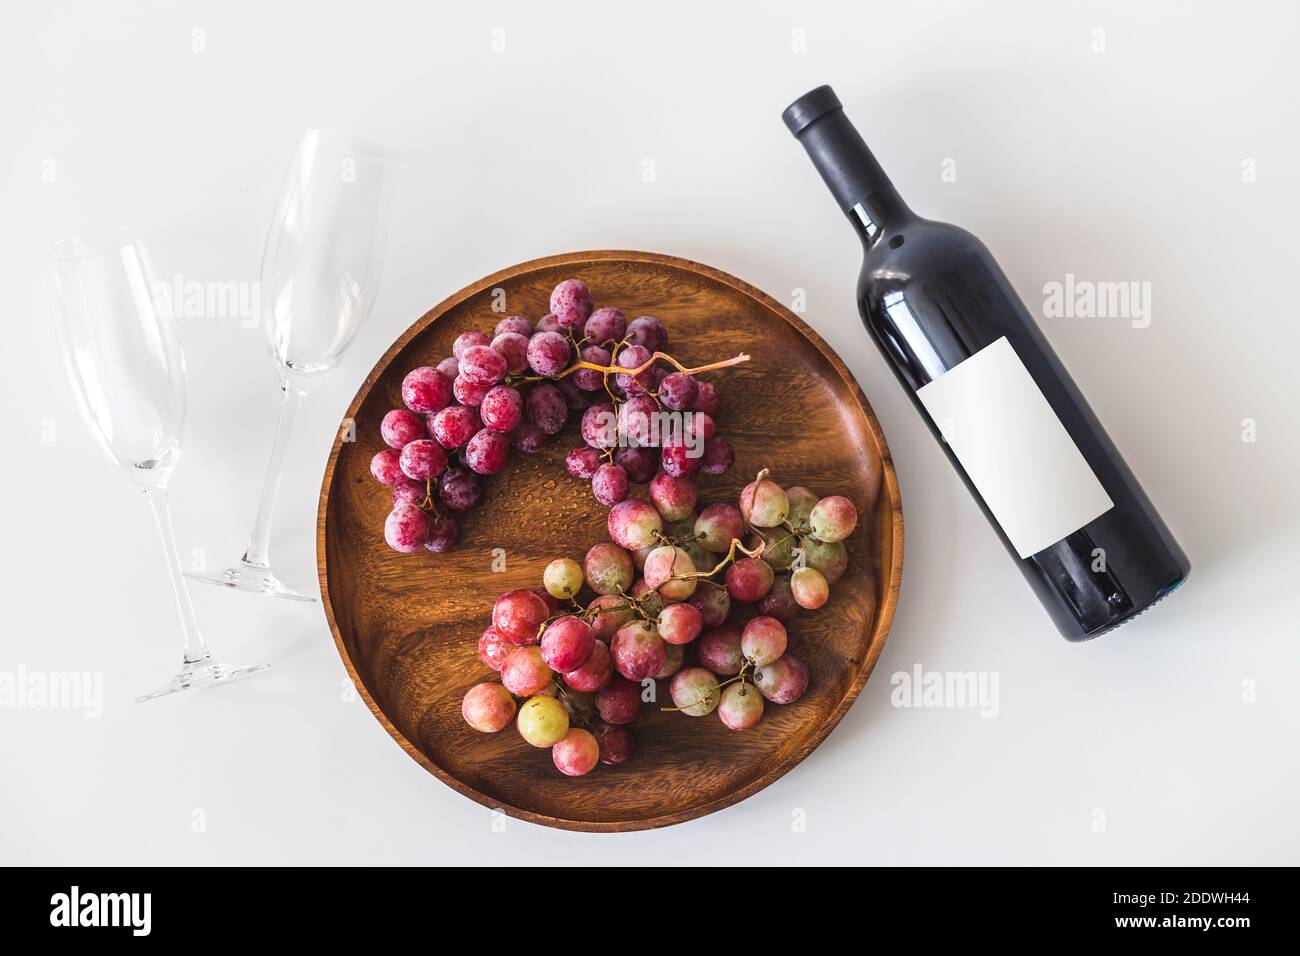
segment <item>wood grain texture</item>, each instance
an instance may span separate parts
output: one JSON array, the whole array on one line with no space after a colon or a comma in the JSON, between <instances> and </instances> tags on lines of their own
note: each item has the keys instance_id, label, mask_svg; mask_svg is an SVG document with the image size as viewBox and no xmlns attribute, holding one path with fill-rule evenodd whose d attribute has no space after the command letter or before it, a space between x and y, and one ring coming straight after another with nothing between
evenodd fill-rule
<instances>
[{"instance_id":1,"label":"wood grain texture","mask_svg":"<svg viewBox=\"0 0 1300 956\"><path fill-rule=\"evenodd\" d=\"M318 513L318 566L326 613L344 664L376 718L412 757L446 784L486 806L539 824L585 831L623 831L676 824L727 807L768 785L804 759L829 734L861 691L885 643L897 600L903 553L903 521L898 485L883 432L849 370L815 332L779 303L734 277L693 262L651 253L601 250L560 255L521 264L482 279L433 307L390 348L360 388L347 414L356 423L355 443L338 438L326 466ZM669 352L690 366L750 352L749 364L708 374L724 397L717 424L736 449L736 466L725 476L700 476L701 503L729 500L764 466L781 485L804 484L820 494L845 494L867 510L849 542L850 566L822 610L805 613L790 624L791 648L811 669L810 690L792 706L769 705L759 726L745 733L729 732L716 717L691 718L645 706L634 728L638 750L627 764L571 779L556 772L548 751L529 747L512 728L491 736L467 728L460 718L460 699L471 685L495 677L477 658L477 642L499 593L540 585L543 567L556 556L581 558L594 542L607 540L604 509L592 497L588 483L569 477L562 456L579 443L575 421L534 457L514 452L505 472L486 480L485 504L462 522L462 546L446 555L399 555L385 546L382 530L391 495L369 475L369 458L382 446L378 425L386 411L400 406L400 382L409 369L444 359L457 335L472 328L488 331L503 315L491 311L492 289L505 289L509 314L544 315L552 286L570 276L586 281L597 305L618 305L630 318L647 313L663 319L670 333ZM493 548L506 550L507 571L491 571Z\"/></svg>"}]
</instances>

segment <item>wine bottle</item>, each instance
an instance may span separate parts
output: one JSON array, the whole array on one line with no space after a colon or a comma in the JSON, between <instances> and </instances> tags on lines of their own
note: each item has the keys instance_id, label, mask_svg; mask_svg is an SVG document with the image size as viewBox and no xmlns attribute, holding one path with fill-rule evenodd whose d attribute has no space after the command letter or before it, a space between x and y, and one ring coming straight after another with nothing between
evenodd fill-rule
<instances>
[{"instance_id":1,"label":"wine bottle","mask_svg":"<svg viewBox=\"0 0 1300 956\"><path fill-rule=\"evenodd\" d=\"M856 298L864 325L1066 640L1090 640L1134 617L1181 584L1190 572L1189 562L987 248L965 229L916 217L897 192L849 119L832 89L822 85L786 108L782 119L803 146L863 243L864 257Z\"/></svg>"}]
</instances>

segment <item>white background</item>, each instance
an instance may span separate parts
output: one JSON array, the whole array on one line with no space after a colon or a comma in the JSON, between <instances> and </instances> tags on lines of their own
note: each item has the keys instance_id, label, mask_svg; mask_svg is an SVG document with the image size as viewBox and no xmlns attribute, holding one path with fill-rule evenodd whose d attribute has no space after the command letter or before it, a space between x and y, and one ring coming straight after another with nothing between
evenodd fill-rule
<instances>
[{"instance_id":1,"label":"white background","mask_svg":"<svg viewBox=\"0 0 1300 956\"><path fill-rule=\"evenodd\" d=\"M593 4L563 12L558 4L5 2L0 21L0 276L5 294L2 669L102 671L106 709L98 720L65 710L0 710L0 860L13 863L456 862L545 859L555 862L1166 863L1300 863L1297 679L1296 304L1297 12L1287 3ZM785 300L806 289L808 319L854 370L889 436L906 506L907 557L897 621L873 679L840 727L813 756L776 784L734 808L664 832L611 836L561 833L514 821L494 833L489 811L457 795L405 756L360 703L344 700L344 674L320 609L192 588L207 638L230 659L275 661L271 673L209 694L135 705L132 698L171 675L179 650L176 620L146 505L91 442L62 379L42 279L42 250L61 235L128 222L144 231L163 275L218 282L255 280L266 228L291 148L304 127L355 129L392 144L402 157L387 273L375 314L337 373L309 397L289 459L272 552L289 582L315 590L314 524L320 476L339 417L377 356L429 306L475 278L529 257L587 248L644 248L709 262ZM829 81L903 194L921 214L963 224L987 242L1036 314L1048 281L1150 281L1153 321L1143 330L1122 319L1044 319L1045 331L1194 562L1190 585L1136 622L1088 646L1061 641L860 327L852 297L860 249L779 114L791 99ZM269 448L277 389L260 331L223 317L183 320L192 396L185 451L171 489L182 553L217 567L241 553ZM891 707L890 675L914 668L997 672L999 715ZM1256 422L1257 441L1243 442L1243 418Z\"/></svg>"}]
</instances>

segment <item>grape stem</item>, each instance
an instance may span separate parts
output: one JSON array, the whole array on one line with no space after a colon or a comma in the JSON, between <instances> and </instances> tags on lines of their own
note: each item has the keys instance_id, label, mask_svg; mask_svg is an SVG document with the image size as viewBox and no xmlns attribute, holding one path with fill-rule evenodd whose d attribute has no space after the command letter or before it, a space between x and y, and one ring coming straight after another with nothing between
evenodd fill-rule
<instances>
[{"instance_id":1,"label":"grape stem","mask_svg":"<svg viewBox=\"0 0 1300 956\"><path fill-rule=\"evenodd\" d=\"M664 712L678 712L704 703L714 696L721 694L722 688L736 682L745 680L751 667L751 663L748 659L744 659L739 672L726 680L718 683L706 693L694 701L682 707L665 707L660 710Z\"/></svg>"},{"instance_id":2,"label":"grape stem","mask_svg":"<svg viewBox=\"0 0 1300 956\"><path fill-rule=\"evenodd\" d=\"M553 377L560 380L581 369L588 369L606 374L626 374L634 378L645 372L659 360L665 361L677 368L683 374L692 375L736 365L749 361L750 356L743 352L733 358L692 368L688 368L666 353L656 351L642 365L632 368L627 368L617 365L607 366L580 360Z\"/></svg>"},{"instance_id":3,"label":"grape stem","mask_svg":"<svg viewBox=\"0 0 1300 956\"><path fill-rule=\"evenodd\" d=\"M712 577L734 562L736 553L739 552L751 558L759 557L764 551L766 543L761 541L755 548L751 549L744 546L739 539L733 538L727 552L714 568L710 570L683 572L673 574L647 593L654 593L667 584L674 581L689 580L695 580Z\"/></svg>"},{"instance_id":4,"label":"grape stem","mask_svg":"<svg viewBox=\"0 0 1300 956\"><path fill-rule=\"evenodd\" d=\"M427 512L432 512L437 519L441 517L434 500L433 483L433 478L426 478L426 496L420 503L418 507Z\"/></svg>"}]
</instances>

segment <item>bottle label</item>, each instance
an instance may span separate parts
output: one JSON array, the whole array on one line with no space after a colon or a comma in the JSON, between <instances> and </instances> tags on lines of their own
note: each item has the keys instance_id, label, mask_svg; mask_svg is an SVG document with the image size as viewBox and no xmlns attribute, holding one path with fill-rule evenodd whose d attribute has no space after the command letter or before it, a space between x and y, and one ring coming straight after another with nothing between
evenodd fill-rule
<instances>
[{"instance_id":1,"label":"bottle label","mask_svg":"<svg viewBox=\"0 0 1300 956\"><path fill-rule=\"evenodd\" d=\"M1112 508L1114 504L1006 337L1002 337L923 386L916 394L1019 556L1024 559L1061 540Z\"/></svg>"}]
</instances>

